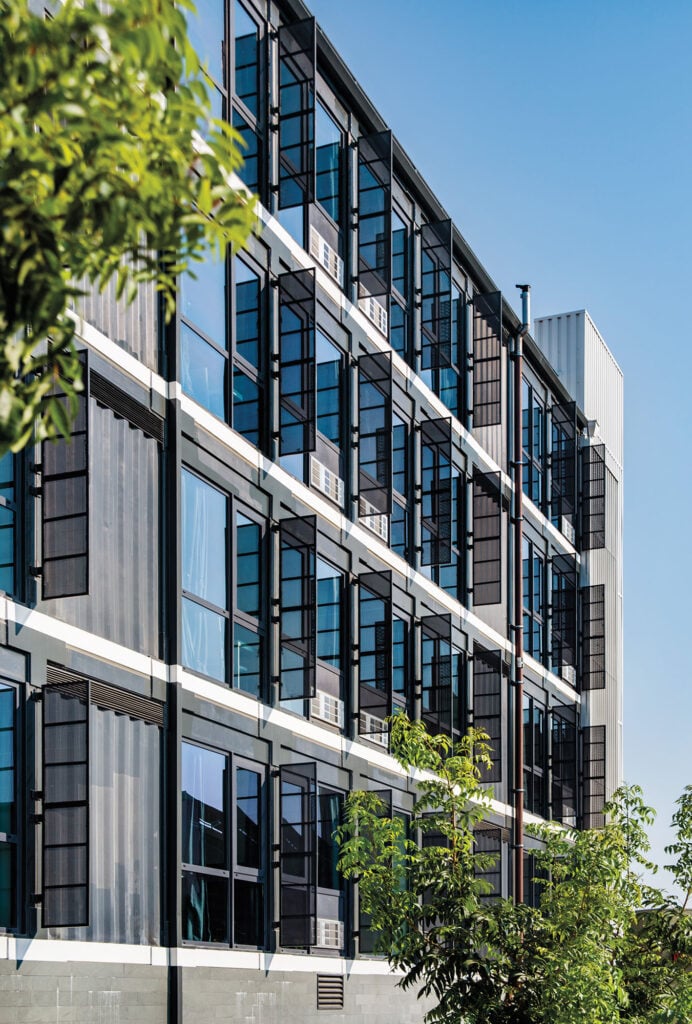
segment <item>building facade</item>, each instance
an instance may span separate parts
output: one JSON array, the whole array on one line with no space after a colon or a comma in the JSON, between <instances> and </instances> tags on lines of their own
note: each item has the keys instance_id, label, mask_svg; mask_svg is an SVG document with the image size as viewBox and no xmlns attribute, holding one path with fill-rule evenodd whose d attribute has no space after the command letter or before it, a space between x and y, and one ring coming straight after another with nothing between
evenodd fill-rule
<instances>
[{"instance_id":1,"label":"building facade","mask_svg":"<svg viewBox=\"0 0 692 1024\"><path fill-rule=\"evenodd\" d=\"M385 791L395 814L411 814L414 784L390 756L386 718L399 709L456 738L471 725L486 729L493 747L492 811L478 834L479 847L499 854L489 878L496 893L534 899L531 842L516 821L549 818L577 827L600 824L604 799L621 779L622 631L622 375L586 312L543 319L527 331L301 2L230 0L226 7L203 3L190 35L205 58L216 111L233 122L247 143L243 182L259 196L263 232L224 265L207 260L181 281L177 316L166 325L150 287L127 308L110 293L87 297L74 312L87 387L69 444L46 445L0 462L0 696L3 799L0 845L0 1022L310 1021L329 1011L338 1021L420 1021L422 1003L397 988L358 909L358 889L339 878L333 832L349 789Z\"/></svg>"}]
</instances>

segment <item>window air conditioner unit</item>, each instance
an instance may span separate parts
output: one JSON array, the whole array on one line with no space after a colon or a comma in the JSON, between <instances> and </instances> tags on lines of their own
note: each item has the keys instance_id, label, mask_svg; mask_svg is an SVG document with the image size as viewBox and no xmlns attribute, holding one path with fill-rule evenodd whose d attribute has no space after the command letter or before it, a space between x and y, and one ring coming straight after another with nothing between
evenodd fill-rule
<instances>
[{"instance_id":1,"label":"window air conditioner unit","mask_svg":"<svg viewBox=\"0 0 692 1024\"><path fill-rule=\"evenodd\" d=\"M576 671L574 666L564 663L561 666L560 674L562 679L574 687L576 686Z\"/></svg>"},{"instance_id":2,"label":"window air conditioner unit","mask_svg":"<svg viewBox=\"0 0 692 1024\"><path fill-rule=\"evenodd\" d=\"M373 297L367 294L361 294L359 298L359 307L380 332L387 338L388 336L388 315L385 307Z\"/></svg>"},{"instance_id":3,"label":"window air conditioner unit","mask_svg":"<svg viewBox=\"0 0 692 1024\"><path fill-rule=\"evenodd\" d=\"M342 949L344 944L344 929L343 922L331 919L317 918L317 937L316 945L320 947L325 947L337 949Z\"/></svg>"},{"instance_id":4,"label":"window air conditioner unit","mask_svg":"<svg viewBox=\"0 0 692 1024\"><path fill-rule=\"evenodd\" d=\"M310 465L310 480L312 486L319 490L342 508L344 504L344 482L334 473L313 456L311 456Z\"/></svg>"},{"instance_id":5,"label":"window air conditioner unit","mask_svg":"<svg viewBox=\"0 0 692 1024\"><path fill-rule=\"evenodd\" d=\"M324 692L318 690L315 696L311 700L311 717L312 717L336 726L342 729L344 722L344 705L342 700Z\"/></svg>"},{"instance_id":6,"label":"window air conditioner unit","mask_svg":"<svg viewBox=\"0 0 692 1024\"><path fill-rule=\"evenodd\" d=\"M388 516L379 512L372 504L362 497L359 500L359 512L360 522L379 537L386 543L388 542L389 530L389 523Z\"/></svg>"},{"instance_id":7,"label":"window air conditioner unit","mask_svg":"<svg viewBox=\"0 0 692 1024\"><path fill-rule=\"evenodd\" d=\"M562 533L573 546L575 542L575 529L573 525L567 517L563 515L560 522L560 529Z\"/></svg>"},{"instance_id":8,"label":"window air conditioner unit","mask_svg":"<svg viewBox=\"0 0 692 1024\"><path fill-rule=\"evenodd\" d=\"M327 242L313 226L310 226L310 254L316 261L339 285L343 288L344 270L343 261L338 254Z\"/></svg>"},{"instance_id":9,"label":"window air conditioner unit","mask_svg":"<svg viewBox=\"0 0 692 1024\"><path fill-rule=\"evenodd\" d=\"M360 735L381 746L387 749L389 740L389 731L388 727L380 718L365 711L361 711L359 720L360 730Z\"/></svg>"}]
</instances>

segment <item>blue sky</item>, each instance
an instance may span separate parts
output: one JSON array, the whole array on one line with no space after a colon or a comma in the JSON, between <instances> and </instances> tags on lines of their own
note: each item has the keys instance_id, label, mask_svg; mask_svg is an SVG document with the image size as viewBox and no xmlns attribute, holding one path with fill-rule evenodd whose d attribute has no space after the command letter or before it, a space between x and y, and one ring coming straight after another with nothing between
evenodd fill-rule
<instances>
[{"instance_id":1,"label":"blue sky","mask_svg":"<svg viewBox=\"0 0 692 1024\"><path fill-rule=\"evenodd\" d=\"M625 762L626 780L640 784L660 815L652 834L654 855L661 863L675 798L692 777L692 672L690 668L692 551L687 523L692 516L692 490L689 445L692 434L692 352L688 298L692 276L692 60L692 5L687 0L574 2L497 0L307 0L313 13L450 215L516 309L515 282L531 282L534 317L587 307L625 373L626 404L625 527Z\"/></svg>"}]
</instances>

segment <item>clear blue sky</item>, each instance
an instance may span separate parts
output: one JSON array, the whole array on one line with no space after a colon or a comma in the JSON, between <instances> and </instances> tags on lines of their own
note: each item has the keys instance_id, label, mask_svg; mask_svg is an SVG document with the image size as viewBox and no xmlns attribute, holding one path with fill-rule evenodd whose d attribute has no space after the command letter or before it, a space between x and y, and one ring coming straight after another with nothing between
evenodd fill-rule
<instances>
[{"instance_id":1,"label":"clear blue sky","mask_svg":"<svg viewBox=\"0 0 692 1024\"><path fill-rule=\"evenodd\" d=\"M495 280L516 308L514 283L531 282L534 317L587 307L623 369L626 399L625 531L625 766L627 780L639 783L660 814L652 835L655 858L662 862L675 797L692 778L692 633L690 589L692 578L690 441L692 437L692 353L688 297L692 289L692 4L687 0L594 0L566 3L544 0L306 0L314 15Z\"/></svg>"}]
</instances>

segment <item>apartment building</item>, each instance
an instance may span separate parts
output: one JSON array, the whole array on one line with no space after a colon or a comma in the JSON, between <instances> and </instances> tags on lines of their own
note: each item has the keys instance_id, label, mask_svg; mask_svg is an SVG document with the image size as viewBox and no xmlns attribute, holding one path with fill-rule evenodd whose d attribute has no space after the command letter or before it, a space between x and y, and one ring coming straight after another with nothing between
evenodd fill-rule
<instances>
[{"instance_id":1,"label":"apartment building","mask_svg":"<svg viewBox=\"0 0 692 1024\"><path fill-rule=\"evenodd\" d=\"M230 0L226 7L204 2L190 33L207 63L215 111L232 122L248 143L242 182L259 196L263 231L225 265L209 260L181 280L177 317L166 325L150 287L127 308L110 293L89 297L75 310L86 388L70 444L46 445L0 462L0 714L2 791L0 849L0 1021L143 1022L338 1020L396 1024L421 1020L423 1004L397 987L358 908L358 890L338 876L333 832L349 789L376 789L402 817L411 813L415 786L390 755L387 717L399 709L456 738L470 725L486 729L493 745L492 811L478 834L479 847L499 854L489 878L498 894L533 900L531 844L521 823L546 817L576 827L600 824L604 799L621 779L622 657L622 374L585 311L522 323L300 0Z\"/></svg>"}]
</instances>

